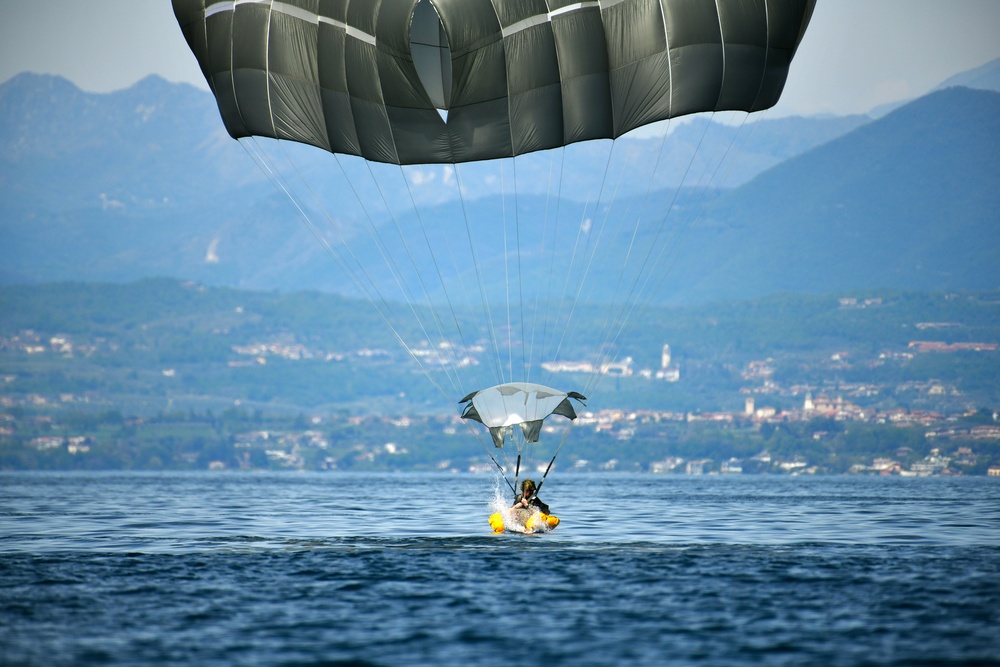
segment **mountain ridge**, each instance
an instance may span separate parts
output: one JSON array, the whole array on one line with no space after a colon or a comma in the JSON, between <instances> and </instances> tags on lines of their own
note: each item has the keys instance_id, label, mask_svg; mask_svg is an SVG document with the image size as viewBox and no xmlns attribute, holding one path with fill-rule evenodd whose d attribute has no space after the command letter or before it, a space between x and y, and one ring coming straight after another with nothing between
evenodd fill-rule
<instances>
[{"instance_id":1,"label":"mountain ridge","mask_svg":"<svg viewBox=\"0 0 1000 667\"><path fill-rule=\"evenodd\" d=\"M758 176L754 181L725 196L707 217L739 232L714 255L730 275L748 275L756 266L757 292L804 290L811 293L873 286L924 289L992 288L1000 284L1000 228L996 225L1000 196L1000 163L994 139L1000 135L1000 93L962 88L949 88L925 96L865 126L796 157ZM754 245L749 253L735 251L749 243L751 225L767 218L773 241ZM707 279L698 290L719 289L720 276ZM825 270L813 259L822 253L836 271ZM751 296L751 285L743 284L747 290L727 290L730 296ZM808 202L793 194L808 192Z\"/></svg>"},{"instance_id":2,"label":"mountain ridge","mask_svg":"<svg viewBox=\"0 0 1000 667\"><path fill-rule=\"evenodd\" d=\"M949 87L879 118L769 119L755 124L743 133L699 117L675 126L667 139L669 148L679 154L701 143L713 146L706 153L737 151L751 164L731 181L688 188L674 183L645 197L627 168L621 172L626 191L619 201L659 207L669 226L680 216L686 241L670 248L672 268L655 300L682 302L744 297L774 291L878 287L983 289L997 286L996 197L999 168L989 149L996 149L995 93ZM357 296L357 292L330 261L308 227L295 221L296 213L246 156L256 147L242 145L226 136L209 93L151 75L126 90L101 95L86 93L58 76L22 74L0 85L0 225L5 242L0 249L0 281L8 283L59 280L133 280L155 274L237 287L281 290L315 288ZM333 202L348 196L349 188L330 174L363 166L303 147L283 145ZM537 172L526 169L516 177L530 184L517 201L527 224L553 205ZM371 219L337 208L337 234L360 235L366 226L419 225L421 221L405 216L394 222L383 214ZM565 187L563 206L574 215L605 215L593 202ZM608 299L607 284L615 283L615 266L596 267L588 297ZM713 164L695 156L668 165L673 172L710 173ZM860 244L851 257L830 246L826 225ZM457 202L426 203L422 217L457 218ZM935 230L935 220L950 219L961 237L975 236L977 244L959 243ZM467 205L475 211L506 206L503 201L467 195ZM503 253L487 244L480 261L502 267ZM911 216L922 228L902 234L899 215ZM659 140L619 139L623 151ZM607 146L581 146L582 164ZM447 171L426 173L441 193ZM564 181L576 184L578 165L570 164ZM885 247L881 254L864 245L866 238ZM374 251L361 251L360 262L376 261ZM859 225L885 229L883 235L860 231ZM796 227L792 221L813 218L812 227ZM853 213L837 217L838 206Z\"/></svg>"}]
</instances>

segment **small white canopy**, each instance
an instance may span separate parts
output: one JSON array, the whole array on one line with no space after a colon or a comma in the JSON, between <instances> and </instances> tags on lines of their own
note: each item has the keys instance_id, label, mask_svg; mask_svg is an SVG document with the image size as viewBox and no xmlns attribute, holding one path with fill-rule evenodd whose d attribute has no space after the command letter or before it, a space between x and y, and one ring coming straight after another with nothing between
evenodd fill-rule
<instances>
[{"instance_id":1,"label":"small white canopy","mask_svg":"<svg viewBox=\"0 0 1000 667\"><path fill-rule=\"evenodd\" d=\"M462 415L463 419L472 419L481 422L490 429L496 447L502 447L508 428L520 425L527 442L537 442L544 419L555 413L573 420L577 416L569 398L583 402L586 397L576 392L564 392L538 384L518 382L499 385L475 392L461 399L460 403L468 403Z\"/></svg>"}]
</instances>

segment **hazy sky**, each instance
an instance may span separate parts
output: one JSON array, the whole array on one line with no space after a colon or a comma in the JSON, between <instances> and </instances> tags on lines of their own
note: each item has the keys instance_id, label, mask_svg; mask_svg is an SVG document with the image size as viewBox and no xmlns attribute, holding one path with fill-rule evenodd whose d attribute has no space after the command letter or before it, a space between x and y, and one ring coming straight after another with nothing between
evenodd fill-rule
<instances>
[{"instance_id":1,"label":"hazy sky","mask_svg":"<svg viewBox=\"0 0 1000 667\"><path fill-rule=\"evenodd\" d=\"M1000 0L821 0L795 62L782 101L770 115L864 112L879 104L919 96L950 76L1000 57ZM104 92L123 88L154 72L169 80L189 82L208 89L174 19L169 0L0 0L0 83L23 71L60 74L87 91Z\"/></svg>"}]
</instances>

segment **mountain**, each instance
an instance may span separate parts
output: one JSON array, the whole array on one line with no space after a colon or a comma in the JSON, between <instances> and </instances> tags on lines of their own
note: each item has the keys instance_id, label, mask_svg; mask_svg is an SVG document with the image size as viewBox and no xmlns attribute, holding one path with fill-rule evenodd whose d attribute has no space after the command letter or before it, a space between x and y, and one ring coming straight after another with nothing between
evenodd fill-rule
<instances>
[{"instance_id":1,"label":"mountain","mask_svg":"<svg viewBox=\"0 0 1000 667\"><path fill-rule=\"evenodd\" d=\"M245 171L231 165L244 154L212 120L215 106L206 94L190 86L171 84L157 77L148 77L127 90L106 94L85 93L64 79L55 76L22 74L0 86L0 146L4 168L1 176L3 187L23 195L15 200L24 205L43 205L47 210L68 211L116 200L123 206L157 205L171 192L182 192L187 196L206 196L219 187L230 189L248 183ZM193 152L200 156L197 162L190 159Z\"/></svg>"},{"instance_id":2,"label":"mountain","mask_svg":"<svg viewBox=\"0 0 1000 667\"><path fill-rule=\"evenodd\" d=\"M351 158L337 158L312 148L266 141L237 143L226 135L210 93L150 76L128 89L108 94L85 93L61 77L25 73L0 85L0 256L0 282L34 282L55 279L92 280L129 280L150 275L169 275L243 287L291 289L316 286L337 290L343 281L308 228L296 220L296 212L251 157L258 151L272 155L264 166L287 163L286 155L326 201L355 200L353 185L367 173L366 164ZM742 129L698 119L673 125L664 166L657 172L654 188L676 188L687 172L702 173L706 168L705 156L720 155L740 137L741 159L729 173L731 185L745 182L764 169L868 121L863 116L843 119L768 119ZM610 142L577 143L563 160L563 198L585 203L588 199L579 185L595 171L591 165L621 159L617 188L623 193L643 191L649 178L646 158L629 158L659 149L660 137L623 138L609 159ZM448 166L425 169L414 175L414 196L422 206L449 205L458 200ZM522 196L550 197L552 161L548 154L519 161L518 189ZM462 166L460 177L468 202L498 193L504 176L474 164ZM367 230L366 213L337 207L338 234L350 238ZM360 197L373 200L378 194L361 184ZM386 215L375 212L376 224L384 224ZM388 195L403 201L398 189Z\"/></svg>"},{"instance_id":3,"label":"mountain","mask_svg":"<svg viewBox=\"0 0 1000 667\"><path fill-rule=\"evenodd\" d=\"M706 214L675 273L687 299L745 296L782 291L822 292L865 287L905 287L915 289L972 289L1000 287L1000 93L950 87L920 99L842 137L789 160L719 199Z\"/></svg>"},{"instance_id":4,"label":"mountain","mask_svg":"<svg viewBox=\"0 0 1000 667\"><path fill-rule=\"evenodd\" d=\"M935 90L941 90L952 87L962 87L1000 92L1000 57L983 65L950 77L940 84Z\"/></svg>"},{"instance_id":5,"label":"mountain","mask_svg":"<svg viewBox=\"0 0 1000 667\"><path fill-rule=\"evenodd\" d=\"M638 294L640 300L677 304L756 297L777 292L821 293L880 288L931 290L994 289L1000 285L1000 93L951 87L925 97L761 173L746 184L730 189L684 188L610 199L597 205L563 199L558 226L538 223L551 205L541 196L504 201L476 200L465 211L475 239L469 240L459 214L442 206L432 210L423 223L402 217L399 228L434 230L452 223L454 232L433 237L434 254L442 258L469 255L474 245L476 271L432 266L419 241L405 248L394 243L394 229L385 227L387 255L403 259L392 269L405 277L410 262L423 277L443 271L445 284L471 285L491 303L503 303L509 293L521 294L520 302L532 303L536 285L543 300L568 292L593 301L621 301L623 293ZM365 266L382 266L378 250L364 238L354 244ZM538 229L563 230L550 254ZM391 279L376 280L382 293L394 293ZM519 247L516 265L503 249ZM645 274L637 284L638 292L629 292L636 273Z\"/></svg>"},{"instance_id":6,"label":"mountain","mask_svg":"<svg viewBox=\"0 0 1000 667\"><path fill-rule=\"evenodd\" d=\"M175 86L153 76L124 91L102 95L84 93L64 79L52 76L21 75L0 86L0 223L3 230L3 281L37 281L45 277L129 279L146 271L170 273L191 237L197 234L203 202L227 193L213 208L216 215L243 209L243 204L233 206L239 193L254 184L236 164L246 160L242 150L209 120L214 107L206 95L189 86Z\"/></svg>"},{"instance_id":7,"label":"mountain","mask_svg":"<svg viewBox=\"0 0 1000 667\"><path fill-rule=\"evenodd\" d=\"M558 210L560 244L580 244L592 257L638 255L629 248L669 247L665 259L652 270L663 288L655 297L673 302L742 297L775 290L826 291L858 287L947 288L996 287L997 121L996 94L953 88L921 99L874 122L869 117L753 119L736 126L698 117L673 123L668 136L627 136L613 143L597 141L510 161L407 170L404 188L398 166L374 165L298 145L265 141L235 142L225 134L212 96L195 88L150 77L128 89L108 94L87 94L59 77L21 74L0 87L0 283L27 283L60 280L126 281L159 274L251 289L317 289L354 295L357 291L315 236L335 247L346 238L359 267L379 267L384 247L405 259L397 266L372 271L371 280L391 295L410 262L421 275L439 275L442 282L480 280L485 293L510 288L494 278L512 270L505 250ZM609 299L622 266L610 260L586 265L584 297ZM522 247L524 282L576 279L568 267L554 263L543 271L526 239ZM468 254L472 234L482 276L436 263L427 247ZM665 224L628 233L614 232L640 212ZM306 224L275 185L292 189L313 222ZM382 193L369 182L369 171L386 176ZM403 211L412 196L420 207L420 218ZM312 206L313 197L328 202L325 214ZM266 170L292 163L279 177Z\"/></svg>"},{"instance_id":8,"label":"mountain","mask_svg":"<svg viewBox=\"0 0 1000 667\"><path fill-rule=\"evenodd\" d=\"M931 92L935 92L954 87L961 87L1000 92L1000 57L978 67L953 75L934 88ZM882 105L870 111L872 117L879 118L914 100L901 100Z\"/></svg>"}]
</instances>

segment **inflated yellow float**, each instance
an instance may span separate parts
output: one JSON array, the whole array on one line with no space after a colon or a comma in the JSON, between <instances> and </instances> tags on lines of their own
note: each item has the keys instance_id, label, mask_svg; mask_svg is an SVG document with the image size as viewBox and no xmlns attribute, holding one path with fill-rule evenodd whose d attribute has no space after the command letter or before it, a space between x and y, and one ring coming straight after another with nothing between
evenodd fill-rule
<instances>
[{"instance_id":1,"label":"inflated yellow float","mask_svg":"<svg viewBox=\"0 0 1000 667\"><path fill-rule=\"evenodd\" d=\"M560 522L558 517L540 512L536 512L529 515L522 526L517 520L519 517L515 516L515 520L511 526L506 526L504 520L503 513L498 512L493 514L489 518L489 522L491 527L495 533L501 533L505 531L516 532L533 533L547 531L554 529Z\"/></svg>"}]
</instances>

